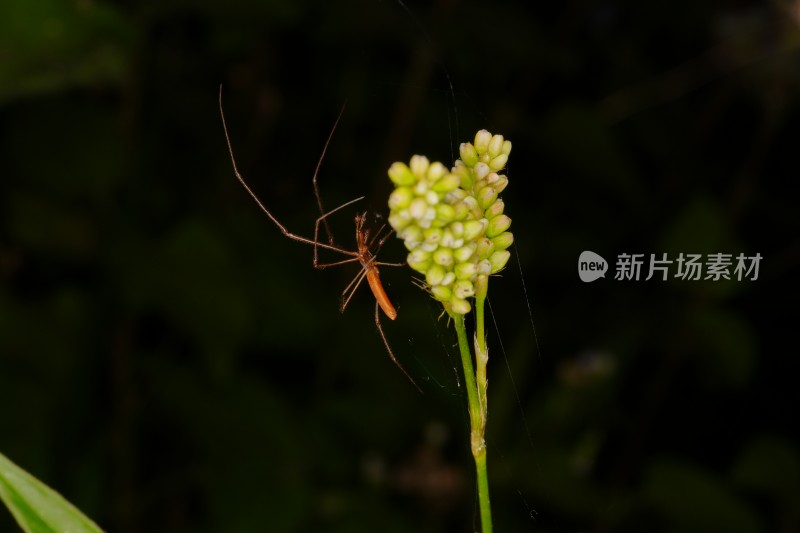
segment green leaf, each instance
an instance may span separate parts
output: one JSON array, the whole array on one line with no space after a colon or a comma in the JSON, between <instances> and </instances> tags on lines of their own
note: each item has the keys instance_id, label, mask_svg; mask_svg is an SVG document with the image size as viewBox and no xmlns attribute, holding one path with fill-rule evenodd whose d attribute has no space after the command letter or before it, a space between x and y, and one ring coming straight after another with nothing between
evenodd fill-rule
<instances>
[{"instance_id":1,"label":"green leaf","mask_svg":"<svg viewBox=\"0 0 800 533\"><path fill-rule=\"evenodd\" d=\"M10 510L17 522L25 532L36 533L68 531L72 533L103 531L92 520L88 518L59 494L16 465L0 453L0 498Z\"/></svg>"}]
</instances>

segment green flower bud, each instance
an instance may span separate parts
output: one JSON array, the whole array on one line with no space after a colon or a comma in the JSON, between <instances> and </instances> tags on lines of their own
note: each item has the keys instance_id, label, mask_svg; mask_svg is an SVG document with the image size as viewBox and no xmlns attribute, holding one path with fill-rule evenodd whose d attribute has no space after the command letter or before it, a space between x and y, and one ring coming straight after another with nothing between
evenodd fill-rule
<instances>
[{"instance_id":1,"label":"green flower bud","mask_svg":"<svg viewBox=\"0 0 800 533\"><path fill-rule=\"evenodd\" d=\"M432 182L435 182L447 174L447 168L441 163L437 161L437 162L432 163L428 169L427 174L428 179Z\"/></svg>"},{"instance_id":2,"label":"green flower bud","mask_svg":"<svg viewBox=\"0 0 800 533\"><path fill-rule=\"evenodd\" d=\"M473 167L478 161L478 155L475 146L470 143L461 143L459 150L461 159L466 166Z\"/></svg>"},{"instance_id":3,"label":"green flower bud","mask_svg":"<svg viewBox=\"0 0 800 533\"><path fill-rule=\"evenodd\" d=\"M510 257L510 252L506 250L497 251L490 256L489 260L492 266L491 269L491 274L497 273L505 267Z\"/></svg>"},{"instance_id":4,"label":"green flower bud","mask_svg":"<svg viewBox=\"0 0 800 533\"><path fill-rule=\"evenodd\" d=\"M444 280L447 273L443 267L439 265L433 264L426 270L425 275L427 283L432 286L441 285Z\"/></svg>"},{"instance_id":5,"label":"green flower bud","mask_svg":"<svg viewBox=\"0 0 800 533\"><path fill-rule=\"evenodd\" d=\"M411 203L408 208L410 214L412 218L418 220L422 220L425 216L428 206L427 202L421 198L415 198Z\"/></svg>"},{"instance_id":6,"label":"green flower bud","mask_svg":"<svg viewBox=\"0 0 800 533\"><path fill-rule=\"evenodd\" d=\"M436 251L433 252L433 261L437 264L446 268L452 267L454 263L454 259L453 254L451 249L443 247L439 247Z\"/></svg>"},{"instance_id":7,"label":"green flower bud","mask_svg":"<svg viewBox=\"0 0 800 533\"><path fill-rule=\"evenodd\" d=\"M483 179L491 172L491 168L485 162L480 162L475 165L474 169L474 173L475 177L479 180Z\"/></svg>"},{"instance_id":8,"label":"green flower bud","mask_svg":"<svg viewBox=\"0 0 800 533\"><path fill-rule=\"evenodd\" d=\"M512 232L505 232L491 239L495 246L495 250L504 250L508 248L512 245L514 241Z\"/></svg>"},{"instance_id":9,"label":"green flower bud","mask_svg":"<svg viewBox=\"0 0 800 533\"><path fill-rule=\"evenodd\" d=\"M447 272L444 278L440 284L448 286L453 284L456 279L455 276L456 275L452 272Z\"/></svg>"},{"instance_id":10,"label":"green flower bud","mask_svg":"<svg viewBox=\"0 0 800 533\"><path fill-rule=\"evenodd\" d=\"M503 146L504 140L502 135L497 134L491 137L488 147L488 151L490 155L493 159L502 153Z\"/></svg>"},{"instance_id":11,"label":"green flower bud","mask_svg":"<svg viewBox=\"0 0 800 533\"><path fill-rule=\"evenodd\" d=\"M454 221L461 221L467 218L469 214L469 209L464 203L458 203L453 206L455 211Z\"/></svg>"},{"instance_id":12,"label":"green flower bud","mask_svg":"<svg viewBox=\"0 0 800 533\"><path fill-rule=\"evenodd\" d=\"M413 155L410 161L410 169L413 174L416 178L421 179L425 177L430 164L428 158L424 156L418 155Z\"/></svg>"},{"instance_id":13,"label":"green flower bud","mask_svg":"<svg viewBox=\"0 0 800 533\"><path fill-rule=\"evenodd\" d=\"M455 298L465 299L474 296L475 292L475 288L472 282L467 280L460 280L456 281L453 287L452 293Z\"/></svg>"},{"instance_id":14,"label":"green flower bud","mask_svg":"<svg viewBox=\"0 0 800 533\"><path fill-rule=\"evenodd\" d=\"M388 170L388 174L393 183L394 183L398 186L408 186L413 184L416 182L416 178L407 165L400 162L394 162Z\"/></svg>"},{"instance_id":15,"label":"green flower bud","mask_svg":"<svg viewBox=\"0 0 800 533\"><path fill-rule=\"evenodd\" d=\"M440 200L438 194L434 191L429 189L424 196L426 203L430 206L434 206L438 204Z\"/></svg>"},{"instance_id":16,"label":"green flower bud","mask_svg":"<svg viewBox=\"0 0 800 533\"><path fill-rule=\"evenodd\" d=\"M501 214L503 214L504 210L504 202L500 199L496 199L484 212L484 218L491 219Z\"/></svg>"},{"instance_id":17,"label":"green flower bud","mask_svg":"<svg viewBox=\"0 0 800 533\"><path fill-rule=\"evenodd\" d=\"M416 271L423 273L431 266L432 262L431 253L418 248L411 251L407 257L407 261L410 267Z\"/></svg>"},{"instance_id":18,"label":"green flower bud","mask_svg":"<svg viewBox=\"0 0 800 533\"><path fill-rule=\"evenodd\" d=\"M499 175L498 180L493 183L492 182L492 186L498 194L502 192L506 188L508 184L508 178L504 175Z\"/></svg>"},{"instance_id":19,"label":"green flower bud","mask_svg":"<svg viewBox=\"0 0 800 533\"><path fill-rule=\"evenodd\" d=\"M466 191L472 189L475 178L472 172L469 167L465 166L461 160L457 160L455 165L452 169L452 173L458 176L460 181L460 187Z\"/></svg>"},{"instance_id":20,"label":"green flower bud","mask_svg":"<svg viewBox=\"0 0 800 533\"><path fill-rule=\"evenodd\" d=\"M480 235L484 232L485 227L484 223L479 220L469 220L464 223L464 233L463 237L465 241L473 241Z\"/></svg>"},{"instance_id":21,"label":"green flower bud","mask_svg":"<svg viewBox=\"0 0 800 533\"><path fill-rule=\"evenodd\" d=\"M492 269L491 262L487 259L483 259L478 262L477 267L478 271L478 275L489 275L491 272L491 267Z\"/></svg>"},{"instance_id":22,"label":"green flower bud","mask_svg":"<svg viewBox=\"0 0 800 533\"><path fill-rule=\"evenodd\" d=\"M487 130L483 129L476 133L474 141L474 146L476 150L479 154L487 152L490 143L492 139L492 136Z\"/></svg>"},{"instance_id":23,"label":"green flower bud","mask_svg":"<svg viewBox=\"0 0 800 533\"><path fill-rule=\"evenodd\" d=\"M486 231L486 235L490 238L495 237L506 231L510 227L511 223L511 219L503 214L490 219Z\"/></svg>"},{"instance_id":24,"label":"green flower bud","mask_svg":"<svg viewBox=\"0 0 800 533\"><path fill-rule=\"evenodd\" d=\"M413 191L408 187L401 186L395 189L390 195L388 203L390 210L395 211L393 210L403 209L409 206L414 197Z\"/></svg>"},{"instance_id":25,"label":"green flower bud","mask_svg":"<svg viewBox=\"0 0 800 533\"><path fill-rule=\"evenodd\" d=\"M509 156L512 148L512 144L509 140L505 140L503 144L502 153L507 154L505 155Z\"/></svg>"},{"instance_id":26,"label":"green flower bud","mask_svg":"<svg viewBox=\"0 0 800 533\"><path fill-rule=\"evenodd\" d=\"M461 183L461 179L457 174L449 173L445 175L435 183L433 185L431 189L437 193L447 193L456 189Z\"/></svg>"},{"instance_id":27,"label":"green flower bud","mask_svg":"<svg viewBox=\"0 0 800 533\"><path fill-rule=\"evenodd\" d=\"M502 170L506 166L508 159L508 155L501 153L489 161L489 166L492 170L497 171Z\"/></svg>"},{"instance_id":28,"label":"green flower bud","mask_svg":"<svg viewBox=\"0 0 800 533\"><path fill-rule=\"evenodd\" d=\"M447 301L451 299L453 292L451 287L440 285L436 285L438 286L431 287L431 293L437 300L442 301Z\"/></svg>"},{"instance_id":29,"label":"green flower bud","mask_svg":"<svg viewBox=\"0 0 800 533\"><path fill-rule=\"evenodd\" d=\"M455 278L459 280L470 279L475 276L478 272L478 268L476 263L468 262L464 262L456 265L453 272L455 276Z\"/></svg>"},{"instance_id":30,"label":"green flower bud","mask_svg":"<svg viewBox=\"0 0 800 533\"><path fill-rule=\"evenodd\" d=\"M391 213L388 218L388 221L392 228L393 228L397 231L401 230L407 226L411 222L411 218L408 210L403 210L403 211Z\"/></svg>"},{"instance_id":31,"label":"green flower bud","mask_svg":"<svg viewBox=\"0 0 800 533\"><path fill-rule=\"evenodd\" d=\"M453 255L456 263L465 263L471 259L475 252L475 246L466 245L454 250Z\"/></svg>"},{"instance_id":32,"label":"green flower bud","mask_svg":"<svg viewBox=\"0 0 800 533\"><path fill-rule=\"evenodd\" d=\"M478 192L478 196L477 201L482 210L485 210L493 204L497 198L498 194L491 186L486 186Z\"/></svg>"},{"instance_id":33,"label":"green flower bud","mask_svg":"<svg viewBox=\"0 0 800 533\"><path fill-rule=\"evenodd\" d=\"M399 238L403 239L405 243L419 244L424 238L423 230L415 225L408 225L397 233Z\"/></svg>"},{"instance_id":34,"label":"green flower bud","mask_svg":"<svg viewBox=\"0 0 800 533\"><path fill-rule=\"evenodd\" d=\"M489 257L495 250L495 245L490 239L486 237L481 237L477 242L476 255L481 259L485 259Z\"/></svg>"},{"instance_id":35,"label":"green flower bud","mask_svg":"<svg viewBox=\"0 0 800 533\"><path fill-rule=\"evenodd\" d=\"M425 243L432 244L437 244L437 245L441 242L443 231L441 228L428 228L421 231L423 238Z\"/></svg>"},{"instance_id":36,"label":"green flower bud","mask_svg":"<svg viewBox=\"0 0 800 533\"><path fill-rule=\"evenodd\" d=\"M455 209L452 205L441 203L436 206L436 220L442 221L445 224L449 223L455 219L456 214Z\"/></svg>"},{"instance_id":37,"label":"green flower bud","mask_svg":"<svg viewBox=\"0 0 800 533\"><path fill-rule=\"evenodd\" d=\"M449 302L445 307L449 310L448 311L454 314L465 315L471 311L471 306L467 300L454 297L452 297Z\"/></svg>"}]
</instances>

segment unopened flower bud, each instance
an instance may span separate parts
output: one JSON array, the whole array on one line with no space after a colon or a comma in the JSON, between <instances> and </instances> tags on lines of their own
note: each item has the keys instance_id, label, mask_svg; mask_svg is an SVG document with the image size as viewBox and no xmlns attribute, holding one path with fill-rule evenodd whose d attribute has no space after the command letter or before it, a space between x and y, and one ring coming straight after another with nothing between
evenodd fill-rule
<instances>
[{"instance_id":1,"label":"unopened flower bud","mask_svg":"<svg viewBox=\"0 0 800 533\"><path fill-rule=\"evenodd\" d=\"M476 264L470 262L466 262L457 264L454 269L454 274L457 279L461 280L466 279L470 279L475 276L478 272L478 268Z\"/></svg>"},{"instance_id":2,"label":"unopened flower bud","mask_svg":"<svg viewBox=\"0 0 800 533\"><path fill-rule=\"evenodd\" d=\"M494 203L497 198L498 194L491 186L486 186L478 192L478 196L477 198L478 204L482 210L485 210Z\"/></svg>"},{"instance_id":3,"label":"unopened flower bud","mask_svg":"<svg viewBox=\"0 0 800 533\"><path fill-rule=\"evenodd\" d=\"M480 235L484 232L485 226L483 222L479 220L469 220L464 223L464 232L463 237L465 241L473 241Z\"/></svg>"},{"instance_id":4,"label":"unopened flower bud","mask_svg":"<svg viewBox=\"0 0 800 533\"><path fill-rule=\"evenodd\" d=\"M469 261L475 253L475 246L466 245L454 250L453 255L456 263L463 263Z\"/></svg>"},{"instance_id":5,"label":"unopened flower bud","mask_svg":"<svg viewBox=\"0 0 800 533\"><path fill-rule=\"evenodd\" d=\"M461 159L466 166L473 167L478 161L478 155L475 146L470 143L461 143L459 150Z\"/></svg>"},{"instance_id":6,"label":"unopened flower bud","mask_svg":"<svg viewBox=\"0 0 800 533\"><path fill-rule=\"evenodd\" d=\"M503 144L504 140L502 135L497 134L492 136L488 147L488 151L491 157L494 158L498 156L502 152Z\"/></svg>"},{"instance_id":7,"label":"unopened flower bud","mask_svg":"<svg viewBox=\"0 0 800 533\"><path fill-rule=\"evenodd\" d=\"M497 171L501 170L505 167L508 160L508 155L501 153L489 161L489 166L492 170Z\"/></svg>"},{"instance_id":8,"label":"unopened flower bud","mask_svg":"<svg viewBox=\"0 0 800 533\"><path fill-rule=\"evenodd\" d=\"M450 299L449 304L449 311L454 314L465 315L471 311L471 306L467 300L458 298L454 296Z\"/></svg>"},{"instance_id":9,"label":"unopened flower bud","mask_svg":"<svg viewBox=\"0 0 800 533\"><path fill-rule=\"evenodd\" d=\"M443 247L439 247L433 254L433 261L437 264L446 268L451 267L454 263L454 259L453 254L451 249Z\"/></svg>"},{"instance_id":10,"label":"unopened flower bud","mask_svg":"<svg viewBox=\"0 0 800 533\"><path fill-rule=\"evenodd\" d=\"M447 193L457 188L461 183L461 179L458 175L451 173L446 174L434 184L431 188L431 190L437 193Z\"/></svg>"},{"instance_id":11,"label":"unopened flower bud","mask_svg":"<svg viewBox=\"0 0 800 533\"><path fill-rule=\"evenodd\" d=\"M504 203L501 199L497 199L485 210L484 214L485 218L490 219L504 213Z\"/></svg>"},{"instance_id":12,"label":"unopened flower bud","mask_svg":"<svg viewBox=\"0 0 800 533\"><path fill-rule=\"evenodd\" d=\"M414 197L413 191L408 187L401 186L395 189L390 195L388 203L390 210L396 210L403 209L409 206Z\"/></svg>"},{"instance_id":13,"label":"unopened flower bud","mask_svg":"<svg viewBox=\"0 0 800 533\"><path fill-rule=\"evenodd\" d=\"M437 300L442 301L447 301L451 299L453 292L451 287L440 285L431 287L431 293Z\"/></svg>"},{"instance_id":14,"label":"unopened flower bud","mask_svg":"<svg viewBox=\"0 0 800 533\"><path fill-rule=\"evenodd\" d=\"M452 293L454 297L464 299L471 297L475 294L475 288L472 282L468 280L460 280L455 282Z\"/></svg>"},{"instance_id":15,"label":"unopened flower bud","mask_svg":"<svg viewBox=\"0 0 800 533\"><path fill-rule=\"evenodd\" d=\"M446 270L440 265L432 264L425 273L426 281L429 285L434 286L442 284L446 274Z\"/></svg>"},{"instance_id":16,"label":"unopened flower bud","mask_svg":"<svg viewBox=\"0 0 800 533\"><path fill-rule=\"evenodd\" d=\"M495 217L490 220L487 226L485 235L490 238L495 237L504 232L509 228L511 224L511 219L507 216L503 214Z\"/></svg>"},{"instance_id":17,"label":"unopened flower bud","mask_svg":"<svg viewBox=\"0 0 800 533\"><path fill-rule=\"evenodd\" d=\"M510 257L510 252L507 250L500 251L496 251L489 259L492 266L491 270L491 274L497 273L505 267Z\"/></svg>"},{"instance_id":18,"label":"unopened flower bud","mask_svg":"<svg viewBox=\"0 0 800 533\"><path fill-rule=\"evenodd\" d=\"M484 129L482 129L476 133L474 141L474 145L478 154L487 152L489 144L490 144L492 137L491 133Z\"/></svg>"},{"instance_id":19,"label":"unopened flower bud","mask_svg":"<svg viewBox=\"0 0 800 533\"><path fill-rule=\"evenodd\" d=\"M506 231L495 237L491 239L495 246L495 250L504 250L508 248L512 245L514 241L512 233Z\"/></svg>"},{"instance_id":20,"label":"unopened flower bud","mask_svg":"<svg viewBox=\"0 0 800 533\"><path fill-rule=\"evenodd\" d=\"M388 170L388 174L391 180L398 186L408 186L413 184L416 182L416 178L407 165L400 162L394 162Z\"/></svg>"}]
</instances>

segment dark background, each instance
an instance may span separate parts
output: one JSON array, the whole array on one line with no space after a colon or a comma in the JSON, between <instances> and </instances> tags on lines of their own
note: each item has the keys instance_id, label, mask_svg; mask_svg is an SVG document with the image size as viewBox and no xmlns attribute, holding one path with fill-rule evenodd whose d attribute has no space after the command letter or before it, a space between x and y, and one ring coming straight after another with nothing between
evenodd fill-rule
<instances>
[{"instance_id":1,"label":"dark background","mask_svg":"<svg viewBox=\"0 0 800 533\"><path fill-rule=\"evenodd\" d=\"M487 438L496 530L550 532L787 532L800 530L800 455L797 442L797 280L800 250L796 187L800 132L799 7L788 2L422 2L171 1L129 2L4 0L0 9L0 451L58 490L109 531L474 531L477 521L464 394L458 384L453 332L406 268L383 269L383 278L400 316L383 324L397 357L425 391L420 395L388 358L373 324L373 299L363 286L343 315L338 313L339 295L358 267L313 270L310 247L283 238L233 178L216 104L220 83L238 164L258 194L290 230L310 237L317 212L310 179L339 110L347 103L318 178L328 208L364 194L360 207L385 215L389 164L418 152L450 164L459 144L484 127L513 141L505 198L516 242L508 269L491 283L489 428ZM757 281L614 281L614 260L619 253L760 253L763 257ZM612 263L606 279L582 284L575 269L582 250L594 250ZM337 243L353 247L352 207L333 219ZM384 261L403 261L403 245L391 238L380 253ZM15 530L9 514L1 513L0 530Z\"/></svg>"}]
</instances>

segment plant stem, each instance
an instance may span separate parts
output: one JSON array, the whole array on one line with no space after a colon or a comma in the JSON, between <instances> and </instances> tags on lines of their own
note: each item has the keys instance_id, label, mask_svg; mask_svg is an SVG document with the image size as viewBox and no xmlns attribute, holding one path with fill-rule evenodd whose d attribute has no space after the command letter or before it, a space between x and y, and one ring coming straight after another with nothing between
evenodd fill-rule
<instances>
[{"instance_id":1,"label":"plant stem","mask_svg":"<svg viewBox=\"0 0 800 533\"><path fill-rule=\"evenodd\" d=\"M474 371L463 315L453 314L458 341L464 372L471 426L470 439L472 452L476 465L479 504L482 529L482 533L492 533L491 510L490 506L485 442L484 438L486 421L486 382L485 378L486 360L485 341L481 350L479 340L483 340L484 334L476 334L476 342L478 373ZM478 320L482 332L483 318L483 305L481 300L478 307L479 311Z\"/></svg>"}]
</instances>

